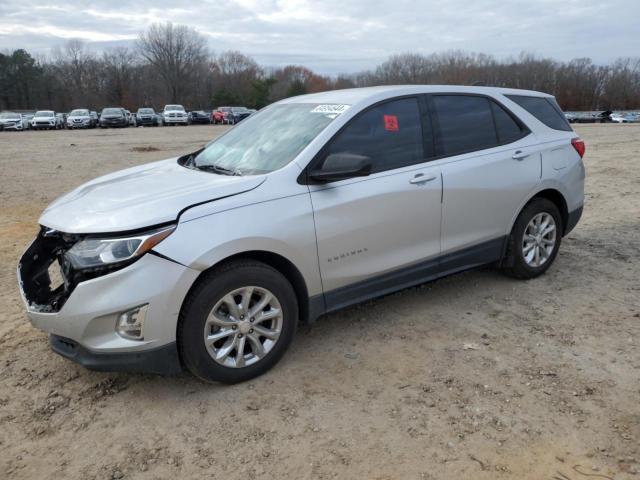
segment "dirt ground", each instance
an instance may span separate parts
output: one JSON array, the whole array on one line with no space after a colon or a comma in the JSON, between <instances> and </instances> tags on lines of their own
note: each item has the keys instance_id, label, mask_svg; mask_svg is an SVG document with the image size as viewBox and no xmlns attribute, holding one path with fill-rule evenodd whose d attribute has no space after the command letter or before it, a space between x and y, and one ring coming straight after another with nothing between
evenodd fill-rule
<instances>
[{"instance_id":1,"label":"dirt ground","mask_svg":"<svg viewBox=\"0 0 640 480\"><path fill-rule=\"evenodd\" d=\"M584 219L564 241L556 263L544 277L527 282L516 281L490 269L460 274L321 318L315 325L300 329L290 351L275 369L254 381L234 386L206 385L187 375L172 378L90 372L50 352L46 336L29 325L16 286L15 269L18 258L36 232L39 212L58 195L93 177L128 166L189 152L220 133L224 127L205 126L0 134L0 478L21 479L159 479L188 478L232 479L275 478L308 479L535 479L558 480L640 478L640 125L583 125L575 128L587 143L587 194Z\"/></svg>"}]
</instances>

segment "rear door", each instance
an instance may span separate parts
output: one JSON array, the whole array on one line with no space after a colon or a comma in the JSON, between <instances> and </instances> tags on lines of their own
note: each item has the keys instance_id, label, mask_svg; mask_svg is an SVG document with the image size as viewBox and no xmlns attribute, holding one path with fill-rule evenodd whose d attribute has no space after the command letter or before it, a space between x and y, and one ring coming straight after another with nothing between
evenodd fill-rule
<instances>
[{"instance_id":1,"label":"rear door","mask_svg":"<svg viewBox=\"0 0 640 480\"><path fill-rule=\"evenodd\" d=\"M456 267L455 262L461 262L467 265L490 262L499 258L514 214L541 179L541 160L535 136L510 112L492 98L479 95L449 94L435 94L428 97L434 125L436 155L442 159L439 163L442 169L443 183L442 242L443 270Z\"/></svg>"},{"instance_id":2,"label":"rear door","mask_svg":"<svg viewBox=\"0 0 640 480\"><path fill-rule=\"evenodd\" d=\"M370 108L353 119L327 146L318 160L319 169L327 155L341 153L364 155L372 159L373 168L370 176L338 181L324 185L310 185L310 192L314 210L320 268L327 307L331 309L384 292L387 288L394 289L418 276L430 260L436 266L440 248L441 194L442 188L440 169L428 162L432 154L432 144L423 142L423 128L418 97L409 97L388 101Z\"/></svg>"}]
</instances>

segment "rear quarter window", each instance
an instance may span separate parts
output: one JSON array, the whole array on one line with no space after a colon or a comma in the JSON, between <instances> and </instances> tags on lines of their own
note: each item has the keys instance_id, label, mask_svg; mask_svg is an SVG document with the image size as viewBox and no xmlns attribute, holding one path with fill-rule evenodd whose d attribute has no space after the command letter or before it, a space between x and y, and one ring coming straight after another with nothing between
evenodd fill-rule
<instances>
[{"instance_id":1,"label":"rear quarter window","mask_svg":"<svg viewBox=\"0 0 640 480\"><path fill-rule=\"evenodd\" d=\"M515 141L523 137L527 132L527 130L499 105L491 100L491 102L499 144L507 144Z\"/></svg>"},{"instance_id":2,"label":"rear quarter window","mask_svg":"<svg viewBox=\"0 0 640 480\"><path fill-rule=\"evenodd\" d=\"M573 131L561 110L553 98L541 97L536 97L520 95L506 95L506 97L513 101L532 115L546 126L555 130L566 131Z\"/></svg>"}]
</instances>

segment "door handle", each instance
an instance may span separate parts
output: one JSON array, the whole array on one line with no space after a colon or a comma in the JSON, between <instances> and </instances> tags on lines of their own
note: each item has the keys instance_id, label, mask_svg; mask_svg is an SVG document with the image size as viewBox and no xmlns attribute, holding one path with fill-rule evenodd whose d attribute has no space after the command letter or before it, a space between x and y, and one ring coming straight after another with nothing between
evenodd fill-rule
<instances>
[{"instance_id":1,"label":"door handle","mask_svg":"<svg viewBox=\"0 0 640 480\"><path fill-rule=\"evenodd\" d=\"M438 177L436 175L428 176L424 176L426 175L419 173L421 174L417 174L411 179L409 181L410 184L423 184L434 180Z\"/></svg>"},{"instance_id":2,"label":"door handle","mask_svg":"<svg viewBox=\"0 0 640 480\"><path fill-rule=\"evenodd\" d=\"M520 150L518 150L512 155L512 159L519 161L521 161L530 155L530 153L527 153Z\"/></svg>"}]
</instances>

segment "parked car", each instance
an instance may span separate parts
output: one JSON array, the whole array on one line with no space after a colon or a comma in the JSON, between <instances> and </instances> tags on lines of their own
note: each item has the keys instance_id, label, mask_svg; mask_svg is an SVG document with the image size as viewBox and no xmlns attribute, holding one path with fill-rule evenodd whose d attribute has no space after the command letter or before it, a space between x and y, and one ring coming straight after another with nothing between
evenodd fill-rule
<instances>
[{"instance_id":1,"label":"parked car","mask_svg":"<svg viewBox=\"0 0 640 480\"><path fill-rule=\"evenodd\" d=\"M66 128L68 114L66 113L56 113L56 118L59 125L59 128L63 129Z\"/></svg>"},{"instance_id":2,"label":"parked car","mask_svg":"<svg viewBox=\"0 0 640 480\"><path fill-rule=\"evenodd\" d=\"M0 115L0 129L10 131L10 130L17 131L21 131L25 130L29 128L29 124L28 120L24 114L13 112L2 112Z\"/></svg>"},{"instance_id":3,"label":"parked car","mask_svg":"<svg viewBox=\"0 0 640 480\"><path fill-rule=\"evenodd\" d=\"M153 108L143 107L138 109L136 116L137 124L144 126L158 126L162 125L162 121L161 116L157 114Z\"/></svg>"},{"instance_id":4,"label":"parked car","mask_svg":"<svg viewBox=\"0 0 640 480\"><path fill-rule=\"evenodd\" d=\"M26 120L27 124L27 129L32 129L31 122L34 117L35 112L33 113L24 113L23 115L23 119Z\"/></svg>"},{"instance_id":5,"label":"parked car","mask_svg":"<svg viewBox=\"0 0 640 480\"><path fill-rule=\"evenodd\" d=\"M251 115L250 111L244 107L231 107L230 111L226 117L227 123L234 125L238 123Z\"/></svg>"},{"instance_id":6,"label":"parked car","mask_svg":"<svg viewBox=\"0 0 640 480\"><path fill-rule=\"evenodd\" d=\"M18 264L19 285L32 324L49 333L53 351L93 369L172 373L185 368L203 380L233 383L253 378L277 364L292 340L299 320L313 320L321 314L480 265L497 265L514 278L529 279L542 275L554 262L562 240L580 220L584 198L584 142L577 137L552 96L538 92L499 88L439 86L388 86L327 92L286 99L269 106L195 152L164 161L138 166L95 179L53 202L40 217L41 230ZM48 272L56 270L63 276L52 284Z\"/></svg>"},{"instance_id":7,"label":"parked car","mask_svg":"<svg viewBox=\"0 0 640 480\"><path fill-rule=\"evenodd\" d=\"M163 116L164 124L169 126L181 124L182 125L188 125L192 122L188 114L182 105L165 105L163 112Z\"/></svg>"},{"instance_id":8,"label":"parked car","mask_svg":"<svg viewBox=\"0 0 640 480\"><path fill-rule=\"evenodd\" d=\"M629 121L625 115L619 113L615 113L615 112L610 114L609 119L610 117L611 122L616 123L629 123Z\"/></svg>"},{"instance_id":9,"label":"parked car","mask_svg":"<svg viewBox=\"0 0 640 480\"><path fill-rule=\"evenodd\" d=\"M36 130L45 129L49 129L49 130L62 128L61 119L57 117L55 112L51 110L40 110L42 111L37 111L31 121L31 128Z\"/></svg>"},{"instance_id":10,"label":"parked car","mask_svg":"<svg viewBox=\"0 0 640 480\"><path fill-rule=\"evenodd\" d=\"M96 121L91 115L89 109L75 109L70 112L67 118L67 128L73 129L80 128L87 129L96 127Z\"/></svg>"},{"instance_id":11,"label":"parked car","mask_svg":"<svg viewBox=\"0 0 640 480\"><path fill-rule=\"evenodd\" d=\"M100 123L99 121L100 128L121 127L129 127L129 119L127 118L125 110L123 108L115 107L109 107L102 110L100 117Z\"/></svg>"},{"instance_id":12,"label":"parked car","mask_svg":"<svg viewBox=\"0 0 640 480\"><path fill-rule=\"evenodd\" d=\"M228 123L227 121L227 117L231 111L231 107L219 107L212 112L212 120L214 124L224 124Z\"/></svg>"},{"instance_id":13,"label":"parked car","mask_svg":"<svg viewBox=\"0 0 640 480\"><path fill-rule=\"evenodd\" d=\"M211 117L211 113L203 110L199 110L195 111L191 111L190 114L192 123L203 124L208 124L212 123Z\"/></svg>"},{"instance_id":14,"label":"parked car","mask_svg":"<svg viewBox=\"0 0 640 480\"><path fill-rule=\"evenodd\" d=\"M90 117L93 124L93 128L97 127L99 123L99 116L97 112L95 111L90 111Z\"/></svg>"},{"instance_id":15,"label":"parked car","mask_svg":"<svg viewBox=\"0 0 640 480\"><path fill-rule=\"evenodd\" d=\"M131 126L136 127L138 126L137 121L136 115L132 114L131 113L130 111L125 109L125 114L127 118L130 127Z\"/></svg>"}]
</instances>

